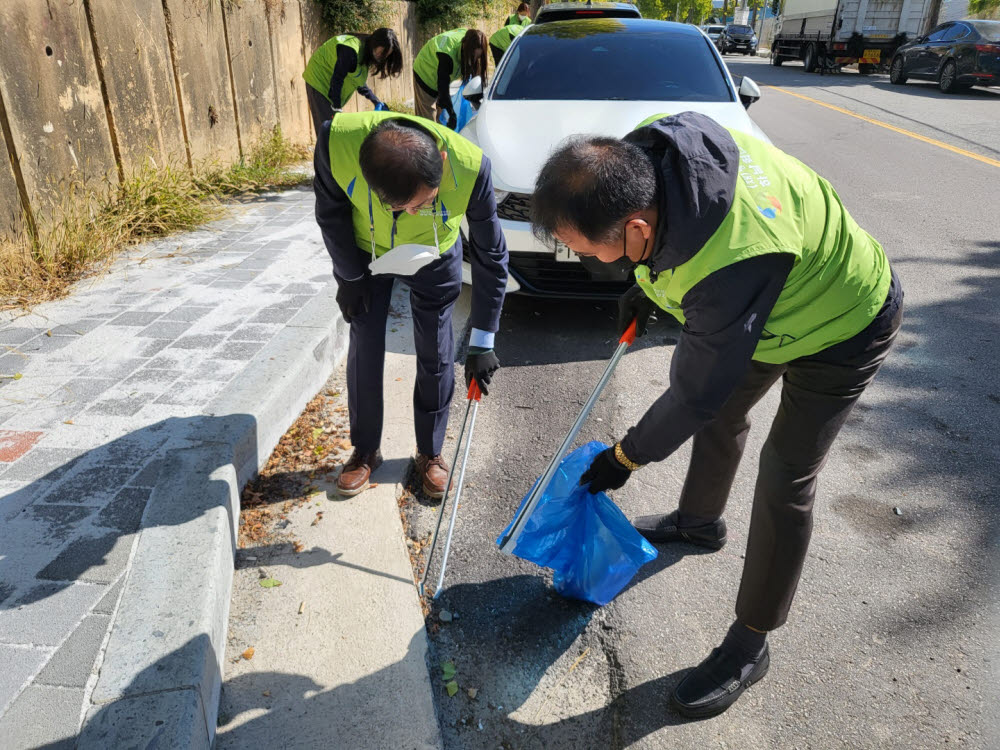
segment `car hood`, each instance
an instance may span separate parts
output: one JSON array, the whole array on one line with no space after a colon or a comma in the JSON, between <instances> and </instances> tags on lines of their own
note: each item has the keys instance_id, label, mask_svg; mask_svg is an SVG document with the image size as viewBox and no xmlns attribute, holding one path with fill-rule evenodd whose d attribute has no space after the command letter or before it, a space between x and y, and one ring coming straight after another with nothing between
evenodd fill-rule
<instances>
[{"instance_id":1,"label":"car hood","mask_svg":"<svg viewBox=\"0 0 1000 750\"><path fill-rule=\"evenodd\" d=\"M497 189L525 193L533 192L536 178L543 164L560 143L570 136L584 134L621 137L635 129L640 122L655 114L677 114L684 111L692 111L707 115L723 126L744 132L770 143L769 139L751 119L741 104L732 102L579 101L521 101L487 100L477 115L461 133L481 147L492 163L493 182Z\"/></svg>"}]
</instances>

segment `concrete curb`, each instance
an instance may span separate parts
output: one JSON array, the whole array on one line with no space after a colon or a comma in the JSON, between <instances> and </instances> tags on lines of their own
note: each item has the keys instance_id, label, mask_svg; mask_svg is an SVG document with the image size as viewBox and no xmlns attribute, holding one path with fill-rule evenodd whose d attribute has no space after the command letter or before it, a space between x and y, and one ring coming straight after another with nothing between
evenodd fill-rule
<instances>
[{"instance_id":1,"label":"concrete curb","mask_svg":"<svg viewBox=\"0 0 1000 750\"><path fill-rule=\"evenodd\" d=\"M332 283L306 304L208 407L204 418L195 421L185 438L167 451L136 542L132 567L127 576L77 747L83 748L152 747L210 748L214 740L221 686L238 525L240 489L266 461L277 443L346 352L348 328L335 301L336 286Z\"/></svg>"}]
</instances>

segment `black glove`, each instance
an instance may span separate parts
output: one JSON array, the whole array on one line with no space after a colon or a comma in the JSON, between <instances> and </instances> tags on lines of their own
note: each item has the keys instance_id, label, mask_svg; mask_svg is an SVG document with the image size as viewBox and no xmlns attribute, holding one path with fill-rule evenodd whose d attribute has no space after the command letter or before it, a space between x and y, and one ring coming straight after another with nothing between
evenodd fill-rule
<instances>
[{"instance_id":1,"label":"black glove","mask_svg":"<svg viewBox=\"0 0 1000 750\"><path fill-rule=\"evenodd\" d=\"M617 489L622 487L631 475L631 471L620 463L615 456L614 446L600 453L593 461L591 465L581 478L579 484L584 487L589 484L588 491L593 494L611 489Z\"/></svg>"},{"instance_id":2,"label":"black glove","mask_svg":"<svg viewBox=\"0 0 1000 750\"><path fill-rule=\"evenodd\" d=\"M452 130L456 130L457 126L457 115L453 111L449 112L449 116L447 124L447 128Z\"/></svg>"},{"instance_id":3,"label":"black glove","mask_svg":"<svg viewBox=\"0 0 1000 750\"><path fill-rule=\"evenodd\" d=\"M335 276L338 283L338 289L336 295L336 299L346 323L351 323L353 318L369 311L371 298L370 277L366 275L359 279L352 281L347 281Z\"/></svg>"},{"instance_id":4,"label":"black glove","mask_svg":"<svg viewBox=\"0 0 1000 750\"><path fill-rule=\"evenodd\" d=\"M484 349L477 347L470 347L467 356L465 366L465 376L466 386L470 387L473 377L477 382L480 389L484 395L488 395L488 385L490 384L492 375L499 369L500 365L499 361L492 349Z\"/></svg>"},{"instance_id":5,"label":"black glove","mask_svg":"<svg viewBox=\"0 0 1000 750\"><path fill-rule=\"evenodd\" d=\"M655 321L655 313L658 309L657 305L648 297L638 284L635 284L618 299L618 315L617 324L619 336L623 334L631 323L633 319L637 319L636 337L640 337L647 332L647 323L652 316Z\"/></svg>"}]
</instances>

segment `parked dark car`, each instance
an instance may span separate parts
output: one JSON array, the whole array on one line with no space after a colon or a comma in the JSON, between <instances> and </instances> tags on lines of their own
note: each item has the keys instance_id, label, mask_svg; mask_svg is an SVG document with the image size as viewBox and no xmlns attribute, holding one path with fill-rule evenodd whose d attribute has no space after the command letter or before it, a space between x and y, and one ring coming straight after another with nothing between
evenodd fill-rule
<instances>
[{"instance_id":1,"label":"parked dark car","mask_svg":"<svg viewBox=\"0 0 1000 750\"><path fill-rule=\"evenodd\" d=\"M717 44L721 53L725 54L731 52L741 52L745 55L756 55L758 40L752 28L746 25L729 24L720 35Z\"/></svg>"},{"instance_id":2,"label":"parked dark car","mask_svg":"<svg viewBox=\"0 0 1000 750\"><path fill-rule=\"evenodd\" d=\"M1000 21L964 19L939 25L928 34L900 47L893 57L890 68L890 79L893 84L902 85L910 78L937 81L941 91L947 93L959 92L975 85L988 86L1000 85Z\"/></svg>"},{"instance_id":3,"label":"parked dark car","mask_svg":"<svg viewBox=\"0 0 1000 750\"><path fill-rule=\"evenodd\" d=\"M535 17L534 24L539 24L557 21L581 19L608 18L642 18L641 13L635 4L624 2L596 2L575 0L577 1L550 3L542 6L538 11Z\"/></svg>"}]
</instances>

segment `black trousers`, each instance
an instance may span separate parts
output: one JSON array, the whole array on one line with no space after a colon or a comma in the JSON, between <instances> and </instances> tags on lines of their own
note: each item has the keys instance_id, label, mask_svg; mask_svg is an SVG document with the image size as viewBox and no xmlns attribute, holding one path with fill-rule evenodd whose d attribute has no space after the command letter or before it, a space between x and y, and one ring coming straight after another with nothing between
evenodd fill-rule
<instances>
[{"instance_id":1,"label":"black trousers","mask_svg":"<svg viewBox=\"0 0 1000 750\"><path fill-rule=\"evenodd\" d=\"M883 309L866 331L818 354L779 365L752 362L747 375L715 419L694 436L691 460L679 504L680 513L711 520L722 516L750 429L749 411L780 377L782 384L780 405L761 453L743 572L736 605L737 619L744 624L767 632L785 623L799 581L811 535L813 506L818 476L835 439L861 394L874 378L889 351L902 319L902 294L895 284Z\"/></svg>"},{"instance_id":2,"label":"black trousers","mask_svg":"<svg viewBox=\"0 0 1000 750\"><path fill-rule=\"evenodd\" d=\"M334 114L334 110L332 105L324 95L307 83L305 86L307 94L307 100L314 126L314 133L318 135L324 122L332 118Z\"/></svg>"},{"instance_id":3,"label":"black trousers","mask_svg":"<svg viewBox=\"0 0 1000 750\"><path fill-rule=\"evenodd\" d=\"M495 66L499 66L501 60L505 52L505 51L494 45L490 43L490 48L493 58Z\"/></svg>"},{"instance_id":4,"label":"black trousers","mask_svg":"<svg viewBox=\"0 0 1000 750\"><path fill-rule=\"evenodd\" d=\"M451 314L462 287L462 254L460 242L438 259L411 276L376 275L371 278L372 296L368 312L354 317L350 325L347 378L351 440L355 448L364 453L378 449L381 441L384 415L383 386L386 328L393 283L397 277L409 287L416 358L416 377L413 395L414 425L418 452L431 456L439 454L443 446L450 404L454 389L454 341Z\"/></svg>"}]
</instances>

